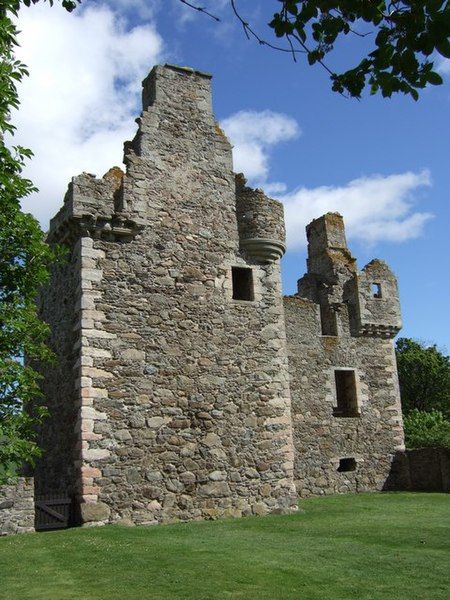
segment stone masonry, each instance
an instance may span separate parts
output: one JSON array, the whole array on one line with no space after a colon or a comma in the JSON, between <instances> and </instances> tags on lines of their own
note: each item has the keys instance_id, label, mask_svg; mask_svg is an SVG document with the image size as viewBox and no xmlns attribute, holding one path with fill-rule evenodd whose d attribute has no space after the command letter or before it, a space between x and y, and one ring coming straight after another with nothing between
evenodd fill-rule
<instances>
[{"instance_id":1,"label":"stone masonry","mask_svg":"<svg viewBox=\"0 0 450 600\"><path fill-rule=\"evenodd\" d=\"M392 337L400 326L396 280L383 262L373 261L359 274L346 245L341 216L327 215L309 226L309 271L300 284L298 296L282 299L279 261L285 250L283 205L246 186L245 178L232 172L231 146L212 115L209 74L165 64L154 68L143 83L143 108L135 138L124 146L125 173L115 166L101 180L85 173L71 180L61 211L52 219L48 239L68 246L68 261L55 267L51 283L40 295L41 312L52 328L51 344L59 359L56 367L44 371L43 387L51 414L40 435L45 454L34 474L38 493L64 489L78 500L80 523L88 525L116 522L143 524L296 510L297 490L301 495L381 488L394 452L403 445ZM333 409L336 384L340 391L340 406ZM345 403L353 410L351 416L338 415ZM332 379L338 369L345 370L344 380Z\"/></svg>"},{"instance_id":2,"label":"stone masonry","mask_svg":"<svg viewBox=\"0 0 450 600\"><path fill-rule=\"evenodd\" d=\"M32 478L21 477L13 484L0 486L0 536L32 532L34 531L35 508L34 507L34 486Z\"/></svg>"},{"instance_id":3,"label":"stone masonry","mask_svg":"<svg viewBox=\"0 0 450 600\"><path fill-rule=\"evenodd\" d=\"M71 253L69 263L57 268L49 290L42 295L42 312L55 333L51 343L61 359L59 373L49 373L44 386L53 418L42 435L47 457L36 473L37 485L44 491L62 483L79 498L81 522L126 521L140 523L281 511L295 509L296 497L293 481L293 448L279 259L284 250L284 225L281 205L247 189L241 177L237 184L232 169L231 146L211 114L210 76L187 69L157 66L143 83L143 110L134 141L125 144L126 175L114 168L101 181L86 173L73 179L59 214L52 220L49 240L67 243ZM244 288L249 275L253 300L243 299L233 291L232 269ZM247 210L242 199L249 198Z\"/></svg>"},{"instance_id":4,"label":"stone masonry","mask_svg":"<svg viewBox=\"0 0 450 600\"><path fill-rule=\"evenodd\" d=\"M298 494L302 496L383 489L390 473L395 452L404 449L402 418L395 356L392 339L401 327L398 293L395 277L384 262L377 260L371 262L359 273L355 261L347 247L342 216L329 213L307 226L308 248L308 272L298 283L298 295L284 298L287 330L295 451L295 477Z\"/></svg>"}]
</instances>

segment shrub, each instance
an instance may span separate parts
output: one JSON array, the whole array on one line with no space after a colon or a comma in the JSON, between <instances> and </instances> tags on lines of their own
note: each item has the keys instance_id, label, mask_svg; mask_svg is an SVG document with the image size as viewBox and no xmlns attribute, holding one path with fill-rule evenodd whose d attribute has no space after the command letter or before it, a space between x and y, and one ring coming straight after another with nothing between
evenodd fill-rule
<instances>
[{"instance_id":1,"label":"shrub","mask_svg":"<svg viewBox=\"0 0 450 600\"><path fill-rule=\"evenodd\" d=\"M450 421L446 419L442 412L434 410L429 412L421 411L414 409L408 415L404 417L404 424L406 447L409 448L432 447L450 447Z\"/></svg>"}]
</instances>

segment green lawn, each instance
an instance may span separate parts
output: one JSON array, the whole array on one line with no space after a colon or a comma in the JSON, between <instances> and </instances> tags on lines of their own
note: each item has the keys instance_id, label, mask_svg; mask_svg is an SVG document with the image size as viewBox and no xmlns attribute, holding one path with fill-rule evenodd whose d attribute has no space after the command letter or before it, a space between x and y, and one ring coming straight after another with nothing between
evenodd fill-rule
<instances>
[{"instance_id":1,"label":"green lawn","mask_svg":"<svg viewBox=\"0 0 450 600\"><path fill-rule=\"evenodd\" d=\"M126 528L117 526L39 533L0 539L0 599L5 600L39 599L51 600L142 599L163 600L251 599L261 600L358 599L421 600L450 598L449 580L450 566L450 496L443 494L393 493L338 496L301 501L303 512L289 516L252 517L241 519L147 527Z\"/></svg>"}]
</instances>

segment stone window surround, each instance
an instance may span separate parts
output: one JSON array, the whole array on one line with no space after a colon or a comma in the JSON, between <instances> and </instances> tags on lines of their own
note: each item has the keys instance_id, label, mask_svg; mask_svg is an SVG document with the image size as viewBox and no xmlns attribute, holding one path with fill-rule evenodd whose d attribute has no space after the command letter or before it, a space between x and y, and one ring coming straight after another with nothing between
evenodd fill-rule
<instances>
[{"instance_id":1,"label":"stone window surround","mask_svg":"<svg viewBox=\"0 0 450 600\"><path fill-rule=\"evenodd\" d=\"M342 331L340 331L340 326L338 316L335 310L331 309L331 314L334 321L335 333L324 333L324 320L325 316L324 313L325 307L319 303L318 307L319 331L319 336L323 338L329 338L327 337L336 338L342 336Z\"/></svg>"},{"instance_id":2,"label":"stone window surround","mask_svg":"<svg viewBox=\"0 0 450 600\"><path fill-rule=\"evenodd\" d=\"M339 459L339 465L337 469L338 472L351 472L355 471L357 467L357 463L355 457L351 456L347 456Z\"/></svg>"},{"instance_id":3,"label":"stone window surround","mask_svg":"<svg viewBox=\"0 0 450 600\"><path fill-rule=\"evenodd\" d=\"M370 284L371 294L371 298L374 299L381 299L383 298L382 289L381 283L377 282L373 282Z\"/></svg>"},{"instance_id":4,"label":"stone window surround","mask_svg":"<svg viewBox=\"0 0 450 600\"><path fill-rule=\"evenodd\" d=\"M231 266L232 274L232 283L233 287L232 292L233 300L240 300L248 302L254 302L254 293L253 270L251 267L237 267Z\"/></svg>"},{"instance_id":5,"label":"stone window surround","mask_svg":"<svg viewBox=\"0 0 450 600\"><path fill-rule=\"evenodd\" d=\"M353 371L355 377L356 399L356 413L354 416L344 417L348 419L356 418L360 418L361 416L362 397L360 375L359 370L353 367L345 366L332 366L328 371L328 380L330 384L331 390L331 398L332 408L337 407L337 392L335 382L335 371ZM334 417L337 418L342 418L340 417Z\"/></svg>"},{"instance_id":6,"label":"stone window surround","mask_svg":"<svg viewBox=\"0 0 450 600\"><path fill-rule=\"evenodd\" d=\"M225 277L217 278L215 283L216 287L222 287L225 292L227 300L233 305L244 306L253 306L262 301L264 288L262 283L263 279L266 275L266 273L262 266L254 264L248 264L245 260L238 257L236 257L222 265L222 268L227 272ZM233 299L232 272L232 267L252 269L253 285L253 300L239 300Z\"/></svg>"}]
</instances>

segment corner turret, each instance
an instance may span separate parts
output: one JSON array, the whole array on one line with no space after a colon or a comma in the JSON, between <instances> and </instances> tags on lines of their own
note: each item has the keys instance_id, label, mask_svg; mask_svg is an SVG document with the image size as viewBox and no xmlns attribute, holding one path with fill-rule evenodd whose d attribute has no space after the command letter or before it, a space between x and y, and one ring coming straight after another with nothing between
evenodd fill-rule
<instances>
[{"instance_id":1,"label":"corner turret","mask_svg":"<svg viewBox=\"0 0 450 600\"><path fill-rule=\"evenodd\" d=\"M240 247L250 258L263 263L271 263L281 258L285 252L285 230L283 205L278 201L268 198L262 190L246 187L246 180L242 174L237 174L236 179L236 208L240 243Z\"/></svg>"}]
</instances>

